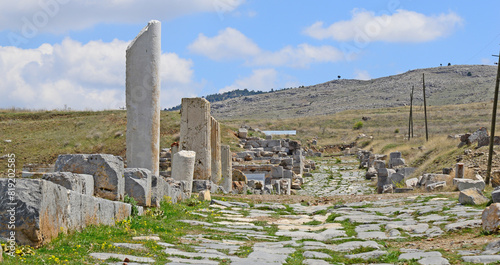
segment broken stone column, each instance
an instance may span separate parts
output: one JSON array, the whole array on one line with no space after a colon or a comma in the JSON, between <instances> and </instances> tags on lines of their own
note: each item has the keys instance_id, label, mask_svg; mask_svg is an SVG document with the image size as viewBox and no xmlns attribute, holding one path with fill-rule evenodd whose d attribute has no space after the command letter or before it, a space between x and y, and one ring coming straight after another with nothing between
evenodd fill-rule
<instances>
[{"instance_id":1,"label":"broken stone column","mask_svg":"<svg viewBox=\"0 0 500 265\"><path fill-rule=\"evenodd\" d=\"M464 178L464 163L457 163L456 166L455 174L455 178Z\"/></svg>"},{"instance_id":2,"label":"broken stone column","mask_svg":"<svg viewBox=\"0 0 500 265\"><path fill-rule=\"evenodd\" d=\"M225 191L230 192L232 189L232 154L230 150L230 146L226 145L222 145L221 148L221 169L222 178L221 182L223 187Z\"/></svg>"},{"instance_id":3,"label":"broken stone column","mask_svg":"<svg viewBox=\"0 0 500 265\"><path fill-rule=\"evenodd\" d=\"M211 169L211 127L210 104L205 98L182 98L181 117L181 121L179 150L190 150L196 152L196 156L194 170L194 179L210 180L212 172Z\"/></svg>"},{"instance_id":4,"label":"broken stone column","mask_svg":"<svg viewBox=\"0 0 500 265\"><path fill-rule=\"evenodd\" d=\"M191 196L191 193L193 181L193 177L195 165L195 161L196 153L193 151L187 151L183 150L178 152L173 156L172 165L172 179L180 181L185 181L188 183L188 187L185 189L188 191L188 195Z\"/></svg>"},{"instance_id":5,"label":"broken stone column","mask_svg":"<svg viewBox=\"0 0 500 265\"><path fill-rule=\"evenodd\" d=\"M211 172L212 170L211 177L211 181L216 184L220 184L221 178L221 143L220 124L215 118L211 117Z\"/></svg>"},{"instance_id":6,"label":"broken stone column","mask_svg":"<svg viewBox=\"0 0 500 265\"><path fill-rule=\"evenodd\" d=\"M160 106L160 68L161 46L161 22L154 20L148 23L126 49L126 94L127 122L126 147L127 166L131 168L145 168L151 170L152 174L158 176L159 174Z\"/></svg>"}]
</instances>

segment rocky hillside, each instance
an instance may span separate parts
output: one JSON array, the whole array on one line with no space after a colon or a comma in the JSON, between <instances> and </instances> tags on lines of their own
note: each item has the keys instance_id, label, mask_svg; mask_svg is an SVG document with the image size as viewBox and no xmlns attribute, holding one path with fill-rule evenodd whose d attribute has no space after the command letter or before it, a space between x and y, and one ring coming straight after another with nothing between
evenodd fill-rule
<instances>
[{"instance_id":1,"label":"rocky hillside","mask_svg":"<svg viewBox=\"0 0 500 265\"><path fill-rule=\"evenodd\" d=\"M218 119L248 119L271 118L287 118L333 114L341 111L353 109L369 109L409 105L411 87L415 86L414 101L416 105L423 105L422 82L422 74L425 73L426 91L428 105L439 105L458 104L489 101L493 99L493 94L497 69L496 66L477 65L457 65L413 70L401 74L364 81L358 80L335 80L320 84L311 86L278 91L271 93L235 98L212 104L212 115Z\"/></svg>"}]
</instances>

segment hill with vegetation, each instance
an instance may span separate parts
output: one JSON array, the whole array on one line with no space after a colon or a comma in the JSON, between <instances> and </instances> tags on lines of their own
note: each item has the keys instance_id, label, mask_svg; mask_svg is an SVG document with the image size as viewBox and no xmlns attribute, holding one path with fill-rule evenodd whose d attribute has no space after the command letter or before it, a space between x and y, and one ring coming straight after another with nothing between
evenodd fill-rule
<instances>
[{"instance_id":1,"label":"hill with vegetation","mask_svg":"<svg viewBox=\"0 0 500 265\"><path fill-rule=\"evenodd\" d=\"M255 91L246 89L240 90L242 89L238 89L236 90L230 91L222 93L211 94L203 97L206 99L210 102L212 103L216 102L230 99L234 98L243 97L262 94L267 92L257 91ZM182 105L178 105L177 106L167 109L164 110L168 111L173 111L180 110Z\"/></svg>"},{"instance_id":2,"label":"hill with vegetation","mask_svg":"<svg viewBox=\"0 0 500 265\"><path fill-rule=\"evenodd\" d=\"M426 95L428 105L449 105L488 101L493 99L493 94L497 66L477 65L455 65L413 70L401 74L364 81L341 79L310 86L281 90L255 95L228 99L212 103L212 115L219 119L254 119L267 118L276 119L313 116L334 114L345 110L366 109L372 109L404 106L409 105L411 88L414 87L414 105L423 105L422 77L425 73Z\"/></svg>"}]
</instances>

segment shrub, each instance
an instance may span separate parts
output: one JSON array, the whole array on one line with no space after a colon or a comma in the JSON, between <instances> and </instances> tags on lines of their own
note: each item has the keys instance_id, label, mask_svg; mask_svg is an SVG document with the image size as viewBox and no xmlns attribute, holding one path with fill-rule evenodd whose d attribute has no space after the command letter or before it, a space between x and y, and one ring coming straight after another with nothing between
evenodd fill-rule
<instances>
[{"instance_id":1,"label":"shrub","mask_svg":"<svg viewBox=\"0 0 500 265\"><path fill-rule=\"evenodd\" d=\"M399 129L395 129L394 133L399 133Z\"/></svg>"},{"instance_id":2,"label":"shrub","mask_svg":"<svg viewBox=\"0 0 500 265\"><path fill-rule=\"evenodd\" d=\"M361 121L359 121L355 123L353 127L354 130L358 130L362 128L363 126L363 122Z\"/></svg>"}]
</instances>

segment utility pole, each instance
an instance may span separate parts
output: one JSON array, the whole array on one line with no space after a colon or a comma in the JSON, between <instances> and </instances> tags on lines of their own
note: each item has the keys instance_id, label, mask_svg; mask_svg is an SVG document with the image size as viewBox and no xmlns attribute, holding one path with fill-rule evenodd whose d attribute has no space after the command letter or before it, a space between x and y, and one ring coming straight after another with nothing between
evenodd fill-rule
<instances>
[{"instance_id":1,"label":"utility pole","mask_svg":"<svg viewBox=\"0 0 500 265\"><path fill-rule=\"evenodd\" d=\"M408 140L410 140L410 138L413 138L413 125L412 110L412 106L413 96L414 86L412 86L412 88L410 96L410 107L408 131Z\"/></svg>"},{"instance_id":2,"label":"utility pole","mask_svg":"<svg viewBox=\"0 0 500 265\"><path fill-rule=\"evenodd\" d=\"M485 182L488 186L490 181L491 175L492 160L493 154L493 149L495 133L495 128L497 109L497 105L499 89L500 67L500 56L498 55L492 55L498 57L499 57L499 61L497 65L497 72L495 89L492 118L491 129L489 148L489 152L487 169L487 173L485 181Z\"/></svg>"},{"instance_id":3,"label":"utility pole","mask_svg":"<svg viewBox=\"0 0 500 265\"><path fill-rule=\"evenodd\" d=\"M425 124L426 141L428 141L428 128L427 117L426 102L425 85L425 77L423 72L423 90L424 106L425 123Z\"/></svg>"}]
</instances>

